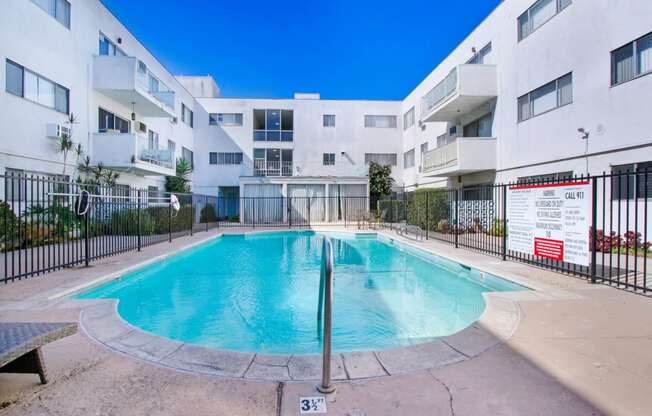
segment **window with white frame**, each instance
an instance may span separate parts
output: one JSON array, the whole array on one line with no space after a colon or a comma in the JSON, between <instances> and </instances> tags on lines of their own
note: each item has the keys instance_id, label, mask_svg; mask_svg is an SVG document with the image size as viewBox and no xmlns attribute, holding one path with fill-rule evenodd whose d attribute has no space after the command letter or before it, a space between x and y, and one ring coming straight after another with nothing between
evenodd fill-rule
<instances>
[{"instance_id":1,"label":"window with white frame","mask_svg":"<svg viewBox=\"0 0 652 416\"><path fill-rule=\"evenodd\" d=\"M182 121L190 127L192 128L194 125L194 115L193 111L189 109L186 105L182 103L181 116Z\"/></svg>"},{"instance_id":2,"label":"window with white frame","mask_svg":"<svg viewBox=\"0 0 652 416\"><path fill-rule=\"evenodd\" d=\"M230 126L243 126L243 113L209 113L209 125Z\"/></svg>"},{"instance_id":3,"label":"window with white frame","mask_svg":"<svg viewBox=\"0 0 652 416\"><path fill-rule=\"evenodd\" d=\"M113 113L102 108L98 108L98 132L103 133L111 132L128 133L130 132L130 122L125 118L123 118Z\"/></svg>"},{"instance_id":4,"label":"window with white frame","mask_svg":"<svg viewBox=\"0 0 652 416\"><path fill-rule=\"evenodd\" d=\"M397 166L397 154L393 153L365 153L365 164L376 163L382 165Z\"/></svg>"},{"instance_id":5,"label":"window with white frame","mask_svg":"<svg viewBox=\"0 0 652 416\"><path fill-rule=\"evenodd\" d=\"M573 99L572 82L573 84L572 72L561 77L518 98L518 122L524 121L536 116L571 103Z\"/></svg>"},{"instance_id":6,"label":"window with white frame","mask_svg":"<svg viewBox=\"0 0 652 416\"><path fill-rule=\"evenodd\" d=\"M254 123L253 138L254 141L293 141L293 110L259 109L254 109L253 116L254 116L253 125Z\"/></svg>"},{"instance_id":7,"label":"window with white frame","mask_svg":"<svg viewBox=\"0 0 652 416\"><path fill-rule=\"evenodd\" d=\"M611 188L612 200L641 199L647 199L652 198L652 160L645 162L633 163L629 164L613 166L611 171L612 175L611 180L612 184Z\"/></svg>"},{"instance_id":8,"label":"window with white frame","mask_svg":"<svg viewBox=\"0 0 652 416\"><path fill-rule=\"evenodd\" d=\"M192 169L193 167L194 169L194 158L193 151L190 150L185 147L182 147L182 159L189 163Z\"/></svg>"},{"instance_id":9,"label":"window with white frame","mask_svg":"<svg viewBox=\"0 0 652 416\"><path fill-rule=\"evenodd\" d=\"M640 76L652 73L652 32L611 52L612 68L611 85L614 86L634 79Z\"/></svg>"},{"instance_id":10,"label":"window with white frame","mask_svg":"<svg viewBox=\"0 0 652 416\"><path fill-rule=\"evenodd\" d=\"M12 94L53 109L60 112L67 114L69 113L69 90L66 88L14 62L6 59L6 91Z\"/></svg>"},{"instance_id":11,"label":"window with white frame","mask_svg":"<svg viewBox=\"0 0 652 416\"><path fill-rule=\"evenodd\" d=\"M572 3L572 0L539 0L518 17L518 37L519 41L524 39L537 29L563 10Z\"/></svg>"},{"instance_id":12,"label":"window with white frame","mask_svg":"<svg viewBox=\"0 0 652 416\"><path fill-rule=\"evenodd\" d=\"M243 158L243 153L239 152L209 152L209 164L214 165L238 165L242 164Z\"/></svg>"},{"instance_id":13,"label":"window with white frame","mask_svg":"<svg viewBox=\"0 0 652 416\"><path fill-rule=\"evenodd\" d=\"M428 151L429 147L429 146L428 142L425 142L420 145L420 151L421 155L422 155Z\"/></svg>"},{"instance_id":14,"label":"window with white frame","mask_svg":"<svg viewBox=\"0 0 652 416\"><path fill-rule=\"evenodd\" d=\"M126 54L118 47L107 37L100 32L99 39L99 55L104 56L126 56ZM138 70L142 73L142 66L145 66L145 71L146 73L146 68L145 64L140 61L139 62Z\"/></svg>"},{"instance_id":15,"label":"window with white frame","mask_svg":"<svg viewBox=\"0 0 652 416\"><path fill-rule=\"evenodd\" d=\"M63 25L67 28L70 28L71 7L70 3L66 0L32 0L32 2L53 17Z\"/></svg>"},{"instance_id":16,"label":"window with white frame","mask_svg":"<svg viewBox=\"0 0 652 416\"><path fill-rule=\"evenodd\" d=\"M168 140L167 148L170 152L173 157L174 157L176 149L176 144L174 141L170 140Z\"/></svg>"},{"instance_id":17,"label":"window with white frame","mask_svg":"<svg viewBox=\"0 0 652 416\"><path fill-rule=\"evenodd\" d=\"M397 128L397 116L393 115L364 115L364 126L367 128Z\"/></svg>"},{"instance_id":18,"label":"window with white frame","mask_svg":"<svg viewBox=\"0 0 652 416\"><path fill-rule=\"evenodd\" d=\"M323 126L326 127L335 127L336 120L336 116L333 114L324 114L323 117Z\"/></svg>"},{"instance_id":19,"label":"window with white frame","mask_svg":"<svg viewBox=\"0 0 652 416\"><path fill-rule=\"evenodd\" d=\"M406 169L411 168L415 166L415 151L416 150L412 149L403 153L404 159L404 169Z\"/></svg>"},{"instance_id":20,"label":"window with white frame","mask_svg":"<svg viewBox=\"0 0 652 416\"><path fill-rule=\"evenodd\" d=\"M334 166L335 164L335 153L324 153L323 156L323 165L326 166Z\"/></svg>"},{"instance_id":21,"label":"window with white frame","mask_svg":"<svg viewBox=\"0 0 652 416\"><path fill-rule=\"evenodd\" d=\"M406 130L411 127L415 124L415 109L414 105L411 109L406 112L403 116L403 126L404 130Z\"/></svg>"}]
</instances>

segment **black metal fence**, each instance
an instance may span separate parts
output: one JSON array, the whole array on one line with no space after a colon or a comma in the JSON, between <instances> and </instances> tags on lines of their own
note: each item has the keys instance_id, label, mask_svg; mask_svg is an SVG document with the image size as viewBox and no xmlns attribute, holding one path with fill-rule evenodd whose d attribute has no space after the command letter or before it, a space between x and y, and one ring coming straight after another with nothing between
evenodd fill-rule
<instances>
[{"instance_id":1,"label":"black metal fence","mask_svg":"<svg viewBox=\"0 0 652 416\"><path fill-rule=\"evenodd\" d=\"M144 189L77 184L50 177L9 175L0 177L4 198L0 198L0 281L8 282L73 266L86 265L95 260L120 253L137 250L150 245L214 228L237 227L307 227L320 224L329 225L358 226L369 220L368 197L294 197L260 198L256 197L228 198L195 194L175 194L181 204L178 211L171 209L170 194ZM82 191L88 192L91 203L87 212L79 216L79 204Z\"/></svg>"},{"instance_id":2,"label":"black metal fence","mask_svg":"<svg viewBox=\"0 0 652 416\"><path fill-rule=\"evenodd\" d=\"M645 293L652 293L652 281L649 275L649 269L652 264L651 238L652 230L649 214L652 207L652 184L648 170L642 171L605 174L599 176L544 180L519 183L496 184L467 187L460 189L423 189L408 193L399 194L379 201L377 205L377 218L382 227L397 228L418 233L426 239L437 239L459 247L476 250L500 257L505 260L515 260L546 268ZM575 184L587 183L591 190L588 237L590 261L588 267L509 249L507 197L510 187L526 185L547 185L560 183Z\"/></svg>"}]
</instances>

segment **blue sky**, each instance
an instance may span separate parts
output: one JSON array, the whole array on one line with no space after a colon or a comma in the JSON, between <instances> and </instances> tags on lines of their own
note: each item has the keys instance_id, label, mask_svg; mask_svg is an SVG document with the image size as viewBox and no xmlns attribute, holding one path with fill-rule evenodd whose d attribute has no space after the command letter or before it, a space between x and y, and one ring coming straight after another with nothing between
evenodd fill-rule
<instances>
[{"instance_id":1,"label":"blue sky","mask_svg":"<svg viewBox=\"0 0 652 416\"><path fill-rule=\"evenodd\" d=\"M384 0L268 1L165 0L153 1L123 0L102 0L118 17L174 74L195 75L212 74L221 88L223 96L250 97L291 97L294 92L321 92L322 98L339 99L403 99L501 0L466 0L462 1L424 0L388 1Z\"/></svg>"}]
</instances>

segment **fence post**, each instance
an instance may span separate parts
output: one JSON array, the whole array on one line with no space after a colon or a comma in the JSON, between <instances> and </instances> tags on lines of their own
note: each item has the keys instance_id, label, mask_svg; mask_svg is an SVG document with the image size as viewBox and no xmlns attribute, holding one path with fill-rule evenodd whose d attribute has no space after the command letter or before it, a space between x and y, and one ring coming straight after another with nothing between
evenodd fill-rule
<instances>
[{"instance_id":1,"label":"fence post","mask_svg":"<svg viewBox=\"0 0 652 416\"><path fill-rule=\"evenodd\" d=\"M287 196L289 197L286 197L287 212L288 224L288 228L292 228L292 218L291 201L291 197Z\"/></svg>"},{"instance_id":2,"label":"fence post","mask_svg":"<svg viewBox=\"0 0 652 416\"><path fill-rule=\"evenodd\" d=\"M597 249L596 245L597 241L597 177L592 177L592 217L591 240L591 267L590 271L591 277L591 283L596 284L597 264L596 265L597 258Z\"/></svg>"},{"instance_id":3,"label":"fence post","mask_svg":"<svg viewBox=\"0 0 652 416\"><path fill-rule=\"evenodd\" d=\"M137 242L138 250L140 253L141 249L141 191L139 188L137 191Z\"/></svg>"},{"instance_id":4,"label":"fence post","mask_svg":"<svg viewBox=\"0 0 652 416\"><path fill-rule=\"evenodd\" d=\"M84 238L85 252L85 267L89 267L90 253L89 231L90 225L90 206L88 210L85 214L85 234ZM88 203L90 204L90 197ZM6 225L6 220L5 223Z\"/></svg>"},{"instance_id":5,"label":"fence post","mask_svg":"<svg viewBox=\"0 0 652 416\"><path fill-rule=\"evenodd\" d=\"M190 236L193 236L194 216L194 208L193 197L191 193L190 198Z\"/></svg>"},{"instance_id":6,"label":"fence post","mask_svg":"<svg viewBox=\"0 0 652 416\"><path fill-rule=\"evenodd\" d=\"M206 232L209 230L208 219L208 211L209 213L207 202L207 195L204 195L204 209L206 213L205 218L205 230ZM200 221L201 219L201 211L200 213Z\"/></svg>"},{"instance_id":7,"label":"fence post","mask_svg":"<svg viewBox=\"0 0 652 416\"><path fill-rule=\"evenodd\" d=\"M506 262L507 256L507 220L508 222L507 213L507 192L508 190L507 185L503 185L503 189L502 212L503 216L502 221L503 228L502 243L502 260Z\"/></svg>"},{"instance_id":8,"label":"fence post","mask_svg":"<svg viewBox=\"0 0 652 416\"><path fill-rule=\"evenodd\" d=\"M429 225L430 227L429 220L429 192L426 191L425 193L426 199L425 212L426 210L426 220L425 224L426 232L426 240L430 239L429 238Z\"/></svg>"},{"instance_id":9,"label":"fence post","mask_svg":"<svg viewBox=\"0 0 652 416\"><path fill-rule=\"evenodd\" d=\"M172 241L172 206L171 201L168 205L168 223L169 239L170 244Z\"/></svg>"},{"instance_id":10,"label":"fence post","mask_svg":"<svg viewBox=\"0 0 652 416\"><path fill-rule=\"evenodd\" d=\"M311 226L311 199L308 195L307 203L308 201L307 213L308 211L308 226Z\"/></svg>"},{"instance_id":11,"label":"fence post","mask_svg":"<svg viewBox=\"0 0 652 416\"><path fill-rule=\"evenodd\" d=\"M254 197L252 198L253 206L253 211L252 224L252 228L256 229L255 228L256 218L256 198Z\"/></svg>"},{"instance_id":12,"label":"fence post","mask_svg":"<svg viewBox=\"0 0 652 416\"><path fill-rule=\"evenodd\" d=\"M459 189L454 189L455 195L455 231L454 229L455 237L455 248L459 248Z\"/></svg>"}]
</instances>

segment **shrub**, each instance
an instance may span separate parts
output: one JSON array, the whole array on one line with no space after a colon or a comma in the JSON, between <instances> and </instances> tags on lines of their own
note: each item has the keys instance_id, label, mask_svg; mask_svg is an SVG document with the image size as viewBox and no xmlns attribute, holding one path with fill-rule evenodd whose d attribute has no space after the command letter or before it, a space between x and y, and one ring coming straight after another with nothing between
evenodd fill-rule
<instances>
[{"instance_id":1,"label":"shrub","mask_svg":"<svg viewBox=\"0 0 652 416\"><path fill-rule=\"evenodd\" d=\"M208 223L217 222L218 218L215 212L215 207L212 205L210 205L206 204L201 210L200 215L200 223Z\"/></svg>"},{"instance_id":2,"label":"shrub","mask_svg":"<svg viewBox=\"0 0 652 416\"><path fill-rule=\"evenodd\" d=\"M494 219L490 228L488 232L489 235L496 237L503 237L505 234L506 230L505 225L503 220L498 219Z\"/></svg>"},{"instance_id":3,"label":"shrub","mask_svg":"<svg viewBox=\"0 0 652 416\"><path fill-rule=\"evenodd\" d=\"M449 194L447 189L419 189L407 196L407 220L409 224L416 225L423 229L436 230L441 220L449 221L450 210L450 206L448 198Z\"/></svg>"},{"instance_id":4,"label":"shrub","mask_svg":"<svg viewBox=\"0 0 652 416\"><path fill-rule=\"evenodd\" d=\"M138 217L138 209L125 209L114 212L110 220L111 229L114 234L127 235L137 235L140 230L140 235L150 235L154 233L155 229L154 221L150 212L146 209L140 211L140 227L138 227L139 218Z\"/></svg>"}]
</instances>

